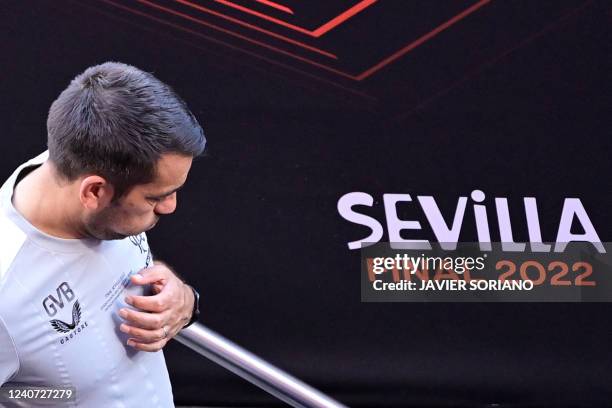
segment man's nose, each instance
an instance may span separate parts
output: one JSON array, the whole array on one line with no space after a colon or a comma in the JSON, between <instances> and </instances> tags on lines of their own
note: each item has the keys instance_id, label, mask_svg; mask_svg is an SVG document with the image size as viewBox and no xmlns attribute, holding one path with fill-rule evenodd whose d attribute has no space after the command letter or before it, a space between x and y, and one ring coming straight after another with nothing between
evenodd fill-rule
<instances>
[{"instance_id":1,"label":"man's nose","mask_svg":"<svg viewBox=\"0 0 612 408\"><path fill-rule=\"evenodd\" d=\"M156 205L155 209L155 213L162 215L170 214L174 212L176 208L177 202L176 192L175 192L164 199Z\"/></svg>"}]
</instances>

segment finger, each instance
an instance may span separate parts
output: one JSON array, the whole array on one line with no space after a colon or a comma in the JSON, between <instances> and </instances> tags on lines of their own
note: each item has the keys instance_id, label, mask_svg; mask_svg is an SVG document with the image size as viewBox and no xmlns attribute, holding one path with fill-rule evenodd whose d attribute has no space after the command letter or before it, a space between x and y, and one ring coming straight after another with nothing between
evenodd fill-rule
<instances>
[{"instance_id":1,"label":"finger","mask_svg":"<svg viewBox=\"0 0 612 408\"><path fill-rule=\"evenodd\" d=\"M129 339L127 343L129 347L130 346L142 351L155 352L161 350L167 343L168 339L164 339L153 343L144 343L138 342L134 339Z\"/></svg>"},{"instance_id":2,"label":"finger","mask_svg":"<svg viewBox=\"0 0 612 408\"><path fill-rule=\"evenodd\" d=\"M129 335L133 338L138 342L150 344L151 343L157 342L169 336L169 334L163 328L159 329L149 330L131 326L124 323L120 325L120 330L125 333Z\"/></svg>"},{"instance_id":3,"label":"finger","mask_svg":"<svg viewBox=\"0 0 612 408\"><path fill-rule=\"evenodd\" d=\"M127 308L121 308L118 314L127 322L131 325L149 330L162 328L164 325L168 324L168 313L150 313L138 311Z\"/></svg>"},{"instance_id":4,"label":"finger","mask_svg":"<svg viewBox=\"0 0 612 408\"><path fill-rule=\"evenodd\" d=\"M128 295L125 299L126 303L134 307L145 311L158 313L166 311L170 309L174 302L174 291L168 290L149 296L144 296Z\"/></svg>"},{"instance_id":5,"label":"finger","mask_svg":"<svg viewBox=\"0 0 612 408\"><path fill-rule=\"evenodd\" d=\"M156 265L151 267L142 269L136 274L132 275L130 279L134 284L141 285L149 284L157 282L161 284L165 284L166 283L171 272L165 267L161 265Z\"/></svg>"}]
</instances>

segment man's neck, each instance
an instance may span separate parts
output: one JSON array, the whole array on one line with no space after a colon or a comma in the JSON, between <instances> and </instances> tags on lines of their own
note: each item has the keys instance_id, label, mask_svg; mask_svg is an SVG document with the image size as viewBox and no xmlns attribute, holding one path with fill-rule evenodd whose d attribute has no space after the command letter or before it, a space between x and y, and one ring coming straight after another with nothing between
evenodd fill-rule
<instances>
[{"instance_id":1,"label":"man's neck","mask_svg":"<svg viewBox=\"0 0 612 408\"><path fill-rule=\"evenodd\" d=\"M71 226L70 207L66 194L67 187L63 187L58 184L50 164L46 162L28 174L15 185L12 198L13 206L27 221L39 230L49 235L59 238L69 239L82 238Z\"/></svg>"}]
</instances>

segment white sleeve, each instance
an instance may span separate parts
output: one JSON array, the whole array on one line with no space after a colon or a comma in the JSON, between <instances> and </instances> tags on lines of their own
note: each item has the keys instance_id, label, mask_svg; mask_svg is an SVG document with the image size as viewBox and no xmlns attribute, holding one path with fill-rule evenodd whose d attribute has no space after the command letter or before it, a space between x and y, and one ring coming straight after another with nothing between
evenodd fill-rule
<instances>
[{"instance_id":1,"label":"white sleeve","mask_svg":"<svg viewBox=\"0 0 612 408\"><path fill-rule=\"evenodd\" d=\"M10 380L17 372L19 368L19 361L13 340L10 335L6 326L0 315L0 386Z\"/></svg>"}]
</instances>

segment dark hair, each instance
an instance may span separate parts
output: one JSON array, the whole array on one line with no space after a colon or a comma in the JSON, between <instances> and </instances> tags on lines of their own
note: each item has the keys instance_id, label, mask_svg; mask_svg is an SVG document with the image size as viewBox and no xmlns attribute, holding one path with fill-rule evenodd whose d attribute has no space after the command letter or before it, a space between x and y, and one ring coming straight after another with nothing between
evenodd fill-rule
<instances>
[{"instance_id":1,"label":"dark hair","mask_svg":"<svg viewBox=\"0 0 612 408\"><path fill-rule=\"evenodd\" d=\"M112 184L115 190L114 201L135 185L147 183L154 180L157 162L163 153L177 153L196 157L204 151L206 140L201 127L182 99L168 86L150 74L132 66L115 62L109 62L90 67L72 80L70 84L51 105L47 121L49 158L56 167L60 175L71 181L84 174L93 173L103 177Z\"/></svg>"}]
</instances>

